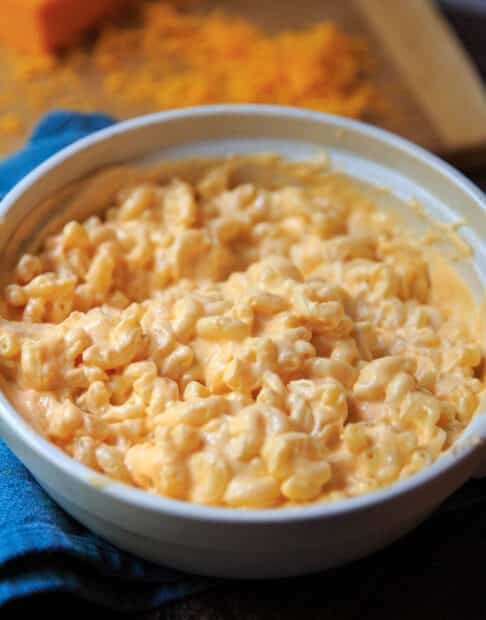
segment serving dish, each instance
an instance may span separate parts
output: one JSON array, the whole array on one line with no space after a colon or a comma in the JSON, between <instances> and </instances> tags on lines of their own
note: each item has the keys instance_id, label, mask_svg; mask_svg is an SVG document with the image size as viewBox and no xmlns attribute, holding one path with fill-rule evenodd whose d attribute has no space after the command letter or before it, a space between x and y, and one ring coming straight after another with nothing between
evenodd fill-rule
<instances>
[{"instance_id":1,"label":"serving dish","mask_svg":"<svg viewBox=\"0 0 486 620\"><path fill-rule=\"evenodd\" d=\"M265 578L290 576L315 571L356 559L388 544L416 526L469 477L482 471L486 455L486 413L484 405L455 446L422 472L382 490L349 500L296 508L249 511L204 507L159 497L109 480L76 462L40 436L16 412L4 396L0 395L0 434L49 494L64 508L86 526L122 548L161 564L200 574L239 578ZM457 266L480 304L486 284L486 206L483 194L452 168L421 149L387 132L353 121L306 111L272 106L241 105L194 108L146 116L120 124L70 146L35 170L5 197L1 205L0 252L3 269L6 273L37 230L68 216L71 206L55 211L46 199L103 167L127 162L139 164L191 156L210 156L231 153L276 152L293 159L308 159L323 150L330 155L334 166L373 186L385 209L399 207L402 201L417 200L434 219L446 225L465 219L461 234L473 250L473 260L462 260ZM410 208L407 216L412 226L414 211Z\"/></svg>"}]
</instances>

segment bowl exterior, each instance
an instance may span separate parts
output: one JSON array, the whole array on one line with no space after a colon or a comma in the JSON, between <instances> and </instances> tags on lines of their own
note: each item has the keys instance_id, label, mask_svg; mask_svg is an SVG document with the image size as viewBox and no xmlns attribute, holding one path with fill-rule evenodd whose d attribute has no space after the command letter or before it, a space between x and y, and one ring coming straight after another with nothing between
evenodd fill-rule
<instances>
[{"instance_id":1,"label":"bowl exterior","mask_svg":"<svg viewBox=\"0 0 486 620\"><path fill-rule=\"evenodd\" d=\"M143 558L162 565L197 574L228 578L261 579L295 576L330 568L358 559L386 546L411 530L428 516L451 492L463 484L473 474L477 461L477 453L473 452L440 475L414 489L344 513L303 520L283 520L265 523L205 521L196 517L176 515L146 509L117 499L103 492L103 484L96 479L80 480L54 466L19 440L15 434L6 429L5 438L9 445L51 497L71 515L90 529L121 548Z\"/></svg>"}]
</instances>

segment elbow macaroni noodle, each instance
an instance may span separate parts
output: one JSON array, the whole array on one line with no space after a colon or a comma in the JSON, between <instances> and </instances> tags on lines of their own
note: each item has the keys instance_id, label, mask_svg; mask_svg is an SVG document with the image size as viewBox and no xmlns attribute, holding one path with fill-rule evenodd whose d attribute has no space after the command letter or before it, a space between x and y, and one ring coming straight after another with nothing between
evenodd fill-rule
<instances>
[{"instance_id":1,"label":"elbow macaroni noodle","mask_svg":"<svg viewBox=\"0 0 486 620\"><path fill-rule=\"evenodd\" d=\"M475 414L483 386L478 371L484 357L475 335L436 304L425 250L341 175L323 172L317 164L294 164L259 157L229 159L212 164L195 179L150 180L124 189L103 216L66 224L60 233L48 238L39 254L21 257L11 284L4 289L0 344L0 364L7 392L38 430L75 459L115 479L167 497L204 504L249 508L262 508L332 500L364 493L408 476L428 465L450 446ZM238 165L251 167L254 180L238 180ZM276 182L284 170L292 173L292 180ZM267 168L268 183L258 175Z\"/></svg>"}]
</instances>

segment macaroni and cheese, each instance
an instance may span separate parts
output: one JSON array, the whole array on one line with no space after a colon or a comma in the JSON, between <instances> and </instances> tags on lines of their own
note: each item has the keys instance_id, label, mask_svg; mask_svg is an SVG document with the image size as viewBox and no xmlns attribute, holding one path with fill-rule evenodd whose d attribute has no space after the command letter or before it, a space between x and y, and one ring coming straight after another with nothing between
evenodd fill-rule
<instances>
[{"instance_id":1,"label":"macaroni and cheese","mask_svg":"<svg viewBox=\"0 0 486 620\"><path fill-rule=\"evenodd\" d=\"M159 179L155 174L123 188L103 215L67 223L60 233L48 237L40 252L21 256L11 283L4 287L0 328L0 364L5 392L36 429L75 459L109 477L170 498L226 507L263 508L333 500L358 495L407 477L433 462L453 443L477 410L483 385L479 375L484 356L477 336L444 300L432 276L430 251L363 194L347 175L328 172L320 163L289 163L270 156L228 158L197 166L196 171Z\"/></svg>"}]
</instances>

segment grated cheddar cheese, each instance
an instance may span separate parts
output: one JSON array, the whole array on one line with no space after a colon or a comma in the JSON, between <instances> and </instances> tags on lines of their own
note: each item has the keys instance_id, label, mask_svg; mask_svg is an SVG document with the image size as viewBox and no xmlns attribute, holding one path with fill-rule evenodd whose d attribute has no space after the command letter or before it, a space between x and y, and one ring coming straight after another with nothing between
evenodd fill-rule
<instances>
[{"instance_id":1,"label":"grated cheddar cheese","mask_svg":"<svg viewBox=\"0 0 486 620\"><path fill-rule=\"evenodd\" d=\"M90 46L76 46L62 57L41 55L28 56L9 51L7 61L14 86L5 85L5 103L1 106L21 117L36 116L55 106L87 110L104 109L122 118L156 110L221 102L233 103L244 102L287 104L353 117L366 117L374 108L376 93L367 76L369 62L365 42L344 33L333 22L322 22L305 29L269 35L248 20L218 12L200 14L158 1L140 3L134 18L125 17L124 21L105 25ZM20 100L25 109L15 111Z\"/></svg>"}]
</instances>

